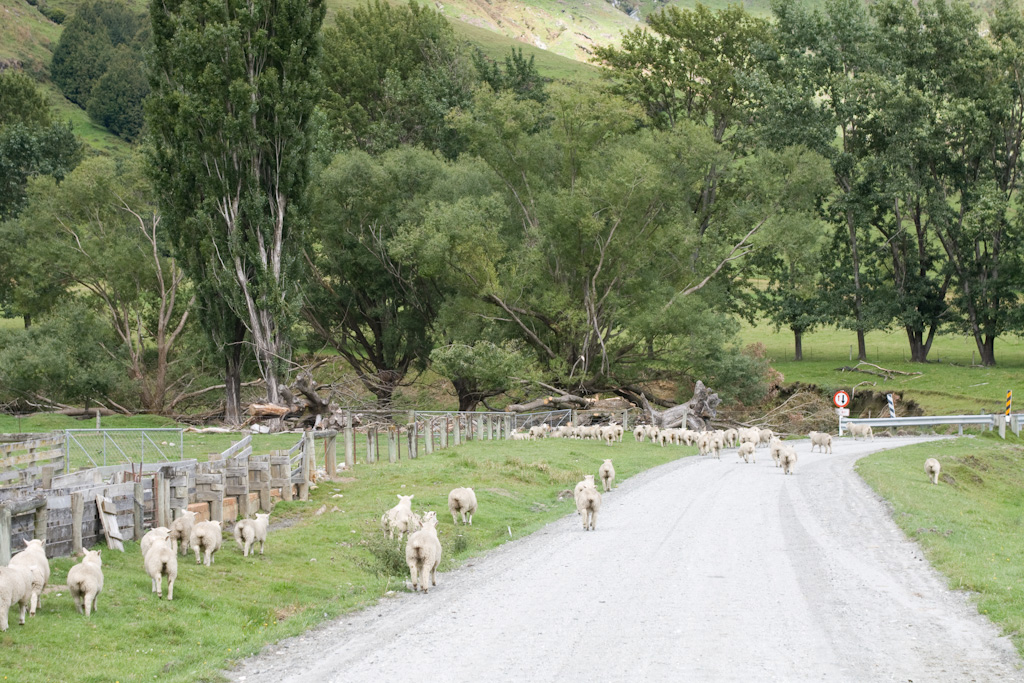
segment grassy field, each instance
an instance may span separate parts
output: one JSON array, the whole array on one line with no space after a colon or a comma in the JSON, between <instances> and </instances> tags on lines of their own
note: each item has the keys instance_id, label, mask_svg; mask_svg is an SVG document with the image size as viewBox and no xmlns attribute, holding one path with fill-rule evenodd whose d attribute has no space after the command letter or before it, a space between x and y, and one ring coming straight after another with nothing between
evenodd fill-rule
<instances>
[{"instance_id":1,"label":"grassy field","mask_svg":"<svg viewBox=\"0 0 1024 683\"><path fill-rule=\"evenodd\" d=\"M258 652L264 644L298 633L349 610L371 604L391 590L405 590L404 545L386 543L378 525L381 513L396 502L395 494L415 494L414 509L438 511L445 570L500 544L525 535L572 511L572 500L557 501L557 494L597 468L605 457L614 456L619 481L646 469L692 453L695 449L646 447L628 440L615 447L559 440L493 443L477 442L396 464L359 465L347 483L323 483L306 503L278 503L271 523L291 523L270 533L266 556L244 559L233 541L223 547L210 569L181 558L173 603L152 597L136 543L126 543L126 553L103 550L105 586L91 622L78 615L63 583L74 559L52 560L52 591L35 618L0 635L0 675L16 671L19 683L163 680L187 682L220 680L219 671L235 660ZM480 506L472 527L454 527L447 511L447 492L456 485L475 488ZM325 504L329 510L318 517L314 512Z\"/></svg>"},{"instance_id":2,"label":"grassy field","mask_svg":"<svg viewBox=\"0 0 1024 683\"><path fill-rule=\"evenodd\" d=\"M907 534L922 546L930 562L947 577L950 588L974 591L978 609L1011 636L1019 651L1024 652L1024 476L1020 465L1024 450L1021 441L1011 436L1004 442L994 434L976 438L965 438L904 448L873 455L859 461L856 467L861 476L892 505L895 520ZM927 457L936 457L943 467L940 484L933 487L922 468Z\"/></svg>"},{"instance_id":3,"label":"grassy field","mask_svg":"<svg viewBox=\"0 0 1024 683\"><path fill-rule=\"evenodd\" d=\"M889 381L868 374L841 372L837 368L856 365L856 360L850 361L850 345L856 353L856 334L843 330L828 329L805 335L803 341L804 361L793 361L793 336L787 331L774 332L771 328L742 326L740 336L744 344L763 343L773 366L782 373L787 383L799 382L829 389L849 388L861 382L869 382L863 387L877 391L904 391L904 397L918 402L928 414L961 414L1000 410L1004 404L1007 390L1014 390L1019 400L1024 399L1024 339L1012 336L1000 337L996 343L996 368L971 367L971 352L975 347L972 339L966 337L940 336L934 342L930 357L933 361L922 365L905 361L908 345L905 335L897 332L872 332L867 337L868 361L889 369L919 374L898 377Z\"/></svg>"}]
</instances>

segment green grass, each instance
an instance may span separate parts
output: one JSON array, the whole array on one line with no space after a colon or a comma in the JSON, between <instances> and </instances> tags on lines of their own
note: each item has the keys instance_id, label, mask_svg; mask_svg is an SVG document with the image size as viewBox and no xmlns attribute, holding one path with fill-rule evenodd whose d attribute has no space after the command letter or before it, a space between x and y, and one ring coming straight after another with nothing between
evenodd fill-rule
<instances>
[{"instance_id":1,"label":"green grass","mask_svg":"<svg viewBox=\"0 0 1024 683\"><path fill-rule=\"evenodd\" d=\"M793 335L785 330L777 332L766 326L751 327L744 324L739 333L744 344L759 342L765 345L772 366L783 374L786 383L797 382L816 385L827 390L846 388L868 381L862 388L878 392L903 391L905 399L916 400L928 414L960 414L998 411L1003 407L1007 390L1014 390L1020 401L1024 396L1024 339L1008 335L996 341L996 367L971 367L971 351L975 348L972 338L945 335L937 337L929 357L933 362L918 364L905 361L908 347L905 335L897 332L873 332L867 335L868 361L886 368L921 374L912 376L899 376L889 381L868 374L839 372L837 368L856 365L856 360L850 361L850 344L856 350L856 334L850 331L827 329L805 335L803 341L804 361L793 361Z\"/></svg>"},{"instance_id":2,"label":"green grass","mask_svg":"<svg viewBox=\"0 0 1024 683\"><path fill-rule=\"evenodd\" d=\"M989 434L980 438L964 438L886 451L860 460L856 467L861 476L892 505L895 520L904 531L921 545L929 561L946 576L950 587L975 592L978 609L1011 637L1019 651L1024 654L1024 478L1020 464L1024 451L1020 440L1010 436L1005 443L997 435ZM939 486L932 485L923 470L924 460L935 456L943 466Z\"/></svg>"},{"instance_id":3,"label":"green grass","mask_svg":"<svg viewBox=\"0 0 1024 683\"><path fill-rule=\"evenodd\" d=\"M380 572L367 544L380 538L379 515L396 501L395 494L414 494L414 510L436 510L444 553L443 571L507 541L530 534L545 524L572 512L572 499L559 502L556 495L598 467L605 457L614 457L619 482L645 469L694 453L694 449L644 447L628 439L612 449L595 443L559 440L531 442L476 442L396 464L357 465L352 483L320 485L308 503L278 503L270 521L293 518L296 523L270 532L266 556L243 559L232 538L217 555L210 569L181 558L174 602L159 601L150 594L150 581L142 568L137 543L127 543L125 554L103 550L105 583L96 614L89 622L75 612L68 590L60 588L74 559L53 559L51 584L57 587L35 618L0 635L0 672L17 672L20 683L52 681L220 681L220 671L235 660L257 653L265 644L300 633L325 620L378 601L389 590L404 590L405 571L394 577ZM447 510L447 491L456 486L473 486L480 504L472 527L453 526ZM313 513L326 503L328 511L319 517ZM448 577L440 574L437 580L442 591Z\"/></svg>"}]
</instances>

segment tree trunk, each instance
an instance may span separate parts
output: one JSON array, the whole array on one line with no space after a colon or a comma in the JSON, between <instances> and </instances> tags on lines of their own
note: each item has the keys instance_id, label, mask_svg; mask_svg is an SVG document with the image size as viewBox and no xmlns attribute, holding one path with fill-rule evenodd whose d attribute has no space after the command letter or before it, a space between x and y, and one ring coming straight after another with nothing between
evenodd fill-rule
<instances>
[{"instance_id":1,"label":"tree trunk","mask_svg":"<svg viewBox=\"0 0 1024 683\"><path fill-rule=\"evenodd\" d=\"M983 335L979 332L975 332L975 338L980 358L981 365L986 366L995 366L994 347L995 335Z\"/></svg>"},{"instance_id":2,"label":"tree trunk","mask_svg":"<svg viewBox=\"0 0 1024 683\"><path fill-rule=\"evenodd\" d=\"M24 328L27 329L31 327L32 321L32 317L30 313L26 313L23 315L24 323Z\"/></svg>"},{"instance_id":3,"label":"tree trunk","mask_svg":"<svg viewBox=\"0 0 1024 683\"><path fill-rule=\"evenodd\" d=\"M854 285L855 318L857 322L858 356L858 360L866 361L866 354L865 333L863 329L862 298L860 279L860 266L857 242L856 229L853 218L852 212L848 210L846 215L849 234Z\"/></svg>"},{"instance_id":4,"label":"tree trunk","mask_svg":"<svg viewBox=\"0 0 1024 683\"><path fill-rule=\"evenodd\" d=\"M803 361L802 346L802 335L803 333L801 329L793 328L795 347L794 361Z\"/></svg>"},{"instance_id":5,"label":"tree trunk","mask_svg":"<svg viewBox=\"0 0 1024 683\"><path fill-rule=\"evenodd\" d=\"M241 425L241 400L240 396L241 384L242 343L231 343L225 349L225 408L224 421L230 425Z\"/></svg>"},{"instance_id":6,"label":"tree trunk","mask_svg":"<svg viewBox=\"0 0 1024 683\"><path fill-rule=\"evenodd\" d=\"M927 363L927 357L930 346L930 337L926 343L924 330L916 330L909 327L905 327L908 336L908 340L910 348L910 362Z\"/></svg>"},{"instance_id":7,"label":"tree trunk","mask_svg":"<svg viewBox=\"0 0 1024 683\"><path fill-rule=\"evenodd\" d=\"M865 361L867 360L866 349L866 336L864 330L857 330L858 359L858 360Z\"/></svg>"},{"instance_id":8,"label":"tree trunk","mask_svg":"<svg viewBox=\"0 0 1024 683\"><path fill-rule=\"evenodd\" d=\"M645 396L641 395L644 409L650 423L661 428L672 428L682 426L698 431L705 430L708 426L709 421L717 415L717 408L721 401L717 394L709 391L705 386L702 381L698 380L694 389L694 396L686 403L675 406L663 411L654 410Z\"/></svg>"}]
</instances>

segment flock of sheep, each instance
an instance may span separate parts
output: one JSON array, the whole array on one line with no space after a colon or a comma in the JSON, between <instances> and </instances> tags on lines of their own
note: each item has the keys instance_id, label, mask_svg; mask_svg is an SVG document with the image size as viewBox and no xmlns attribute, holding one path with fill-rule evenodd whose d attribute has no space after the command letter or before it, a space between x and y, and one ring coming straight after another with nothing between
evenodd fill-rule
<instances>
[{"instance_id":1,"label":"flock of sheep","mask_svg":"<svg viewBox=\"0 0 1024 683\"><path fill-rule=\"evenodd\" d=\"M144 569L152 580L152 591L161 599L163 579L167 578L167 600L173 600L173 590L178 571L177 556L188 552L189 546L194 550L197 564L213 565L215 553L221 548L223 521L195 521L196 512L186 511L168 527L156 527L147 532L140 541ZM26 548L13 556L8 567L0 567L0 632L9 629L9 609L17 603L20 608L19 624L25 625L26 613L34 616L51 573L43 542L35 539L25 542ZM104 580L100 550L88 550L81 561L68 571L67 584L77 610L88 618L96 609L98 597L103 588ZM257 514L255 519L242 519L235 525L234 536L245 557L255 550L255 544L259 543L262 556L269 527L269 514Z\"/></svg>"},{"instance_id":2,"label":"flock of sheep","mask_svg":"<svg viewBox=\"0 0 1024 683\"><path fill-rule=\"evenodd\" d=\"M222 544L222 521L195 521L196 513L188 511L170 525L149 530L140 543L144 567L152 582L152 592L162 597L163 578L167 577L167 599L172 601L178 554L194 549L197 564L211 565ZM697 445L700 455L721 458L722 449L738 447L738 455L747 463L756 462L757 447L767 447L776 466L793 475L798 458L795 448L770 430L757 427L696 432L685 428L663 429L649 425L638 425L633 431L635 441L661 445ZM412 509L413 495L398 495L398 503L381 515L381 528L393 539L396 533L407 536L405 553L413 590L428 592L428 584L436 586L436 571L443 553L437 530L437 513L430 511L418 516ZM20 625L25 623L26 611L34 616L51 573L42 540L26 541L26 548L12 557L8 567L0 567L0 631L7 631L10 606L20 605ZM67 583L78 611L88 617L96 608L97 598L103 587L101 551L89 551L68 573ZM514 441L556 437L602 441L608 446L623 440L624 429L620 424L554 427L544 424L510 435ZM573 488L574 501L585 531L594 530L603 499L593 474L589 474ZM255 519L243 519L236 524L233 536L246 558L258 542L262 556L269 527L269 514L257 514ZM473 488L455 488L448 495L448 506L454 523L471 524L478 505ZM810 431L811 452L832 453L832 436L827 433ZM605 459L598 471L604 493L611 490L616 476L612 459ZM935 458L928 458L924 467L933 484L937 484L941 466ZM855 438L874 438L870 426L851 424L849 432Z\"/></svg>"}]
</instances>

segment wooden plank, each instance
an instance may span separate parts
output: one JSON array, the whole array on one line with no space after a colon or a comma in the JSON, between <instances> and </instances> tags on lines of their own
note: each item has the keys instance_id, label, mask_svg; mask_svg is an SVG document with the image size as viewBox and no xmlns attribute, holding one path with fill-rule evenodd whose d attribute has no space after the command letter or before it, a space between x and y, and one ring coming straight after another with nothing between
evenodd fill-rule
<instances>
[{"instance_id":1,"label":"wooden plank","mask_svg":"<svg viewBox=\"0 0 1024 683\"><path fill-rule=\"evenodd\" d=\"M73 554L79 554L83 549L82 541L84 508L84 495L81 493L71 493L71 499L73 546Z\"/></svg>"},{"instance_id":2,"label":"wooden plank","mask_svg":"<svg viewBox=\"0 0 1024 683\"><path fill-rule=\"evenodd\" d=\"M124 552L122 535L118 526L117 515L108 511L113 507L110 504L110 499L102 494L96 494L96 504L109 549L114 549Z\"/></svg>"},{"instance_id":3,"label":"wooden plank","mask_svg":"<svg viewBox=\"0 0 1024 683\"><path fill-rule=\"evenodd\" d=\"M0 566L7 566L10 561L11 557L12 515L9 508L5 506L0 506Z\"/></svg>"}]
</instances>

